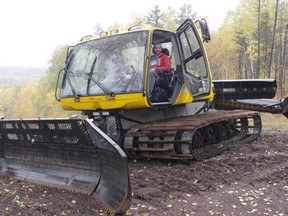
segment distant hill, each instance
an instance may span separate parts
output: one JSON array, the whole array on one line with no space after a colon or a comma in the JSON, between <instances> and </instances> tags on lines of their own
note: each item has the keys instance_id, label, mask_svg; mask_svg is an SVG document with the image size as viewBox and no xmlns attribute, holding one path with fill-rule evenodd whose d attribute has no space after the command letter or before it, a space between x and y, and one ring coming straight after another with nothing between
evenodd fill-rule
<instances>
[{"instance_id":1,"label":"distant hill","mask_svg":"<svg viewBox=\"0 0 288 216\"><path fill-rule=\"evenodd\" d=\"M13 85L18 84L33 83L37 83L44 75L47 69L48 68L39 68L19 67L10 67L0 66L0 86Z\"/></svg>"}]
</instances>

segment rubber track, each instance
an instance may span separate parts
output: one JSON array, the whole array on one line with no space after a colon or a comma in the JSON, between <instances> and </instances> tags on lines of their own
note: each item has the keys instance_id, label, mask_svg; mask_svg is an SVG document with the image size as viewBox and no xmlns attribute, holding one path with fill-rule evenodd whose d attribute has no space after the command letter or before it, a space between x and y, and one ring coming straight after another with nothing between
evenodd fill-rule
<instances>
[{"instance_id":1,"label":"rubber track","mask_svg":"<svg viewBox=\"0 0 288 216\"><path fill-rule=\"evenodd\" d=\"M202 114L171 119L133 126L125 135L124 146L127 153L130 158L146 158L169 159L195 159L200 160L211 157L222 152L234 144L238 144L242 142L249 142L259 137L262 128L261 119L258 113L253 111L217 111L213 110L206 113Z\"/></svg>"}]
</instances>

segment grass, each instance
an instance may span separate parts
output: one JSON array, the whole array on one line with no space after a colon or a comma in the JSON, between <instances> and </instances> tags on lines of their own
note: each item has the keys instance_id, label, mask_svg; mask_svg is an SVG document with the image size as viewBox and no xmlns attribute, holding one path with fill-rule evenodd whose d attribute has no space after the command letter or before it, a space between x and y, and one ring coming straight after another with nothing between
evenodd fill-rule
<instances>
[{"instance_id":1,"label":"grass","mask_svg":"<svg viewBox=\"0 0 288 216\"><path fill-rule=\"evenodd\" d=\"M267 129L281 131L288 131L288 118L281 114L277 114L261 113L262 123L262 125L263 129Z\"/></svg>"}]
</instances>

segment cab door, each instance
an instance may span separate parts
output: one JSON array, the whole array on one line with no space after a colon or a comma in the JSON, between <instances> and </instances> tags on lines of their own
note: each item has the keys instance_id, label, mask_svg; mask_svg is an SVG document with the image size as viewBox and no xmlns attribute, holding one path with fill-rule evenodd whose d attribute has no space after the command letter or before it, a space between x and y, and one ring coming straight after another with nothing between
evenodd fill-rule
<instances>
[{"instance_id":1,"label":"cab door","mask_svg":"<svg viewBox=\"0 0 288 216\"><path fill-rule=\"evenodd\" d=\"M185 22L180 25L176 32L178 44L179 44L180 58L182 65L184 75L184 79L188 90L194 99L202 97L207 95L210 93L211 85L211 78L209 66L203 45L201 39L193 22L191 19L187 19Z\"/></svg>"}]
</instances>

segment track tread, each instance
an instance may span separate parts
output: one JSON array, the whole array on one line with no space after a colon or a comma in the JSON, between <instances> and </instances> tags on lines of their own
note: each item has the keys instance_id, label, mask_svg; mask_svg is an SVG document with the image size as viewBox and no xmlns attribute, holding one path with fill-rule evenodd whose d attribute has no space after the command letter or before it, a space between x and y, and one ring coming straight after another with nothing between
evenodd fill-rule
<instances>
[{"instance_id":1,"label":"track tread","mask_svg":"<svg viewBox=\"0 0 288 216\"><path fill-rule=\"evenodd\" d=\"M205 159L221 153L229 148L232 143L249 142L257 138L260 134L262 126L261 123L261 119L258 113L254 111L245 111L241 110L227 111L217 111L213 110L207 113L177 118L174 118L137 125L132 127L125 135L124 147L129 157L134 158L142 158L175 159L181 159L181 154L187 154L187 152L179 152L179 149L183 147L183 145L189 145L189 158L193 158L199 160ZM229 129L234 131L223 140L221 139L211 143L207 141L207 133L205 136L202 134L204 142L200 144L195 145L195 131L205 130L209 127L213 127L213 124L218 124L235 120L235 128L237 125L237 129ZM218 138L220 133L215 131L215 129L209 129L216 133L211 135L211 140L215 134ZM250 126L249 119L252 119L254 124ZM225 132L228 133L227 127ZM172 136L174 133L174 139Z\"/></svg>"}]
</instances>

